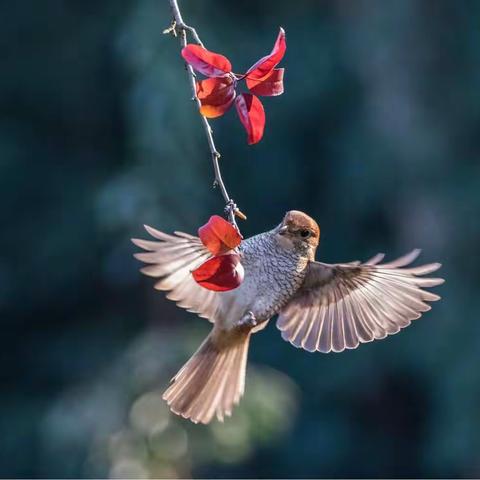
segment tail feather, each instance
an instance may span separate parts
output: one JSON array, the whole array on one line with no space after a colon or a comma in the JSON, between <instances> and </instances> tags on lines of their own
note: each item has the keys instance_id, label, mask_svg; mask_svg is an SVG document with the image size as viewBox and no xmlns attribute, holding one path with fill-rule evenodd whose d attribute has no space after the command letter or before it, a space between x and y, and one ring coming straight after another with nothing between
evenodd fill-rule
<instances>
[{"instance_id":1,"label":"tail feather","mask_svg":"<svg viewBox=\"0 0 480 480\"><path fill-rule=\"evenodd\" d=\"M244 331L221 332L214 330L206 339L197 351L172 379L173 382L163 395L172 411L177 414L189 419L195 423L209 423L215 415L222 422L225 416L230 416L234 405L238 403L244 392L246 364L247 360L250 332Z\"/></svg>"}]
</instances>

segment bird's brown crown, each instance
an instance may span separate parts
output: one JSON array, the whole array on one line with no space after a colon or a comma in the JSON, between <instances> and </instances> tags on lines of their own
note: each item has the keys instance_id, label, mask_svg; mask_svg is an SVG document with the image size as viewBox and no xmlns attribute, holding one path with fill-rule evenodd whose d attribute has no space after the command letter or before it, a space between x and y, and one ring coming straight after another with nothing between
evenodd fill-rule
<instances>
[{"instance_id":1,"label":"bird's brown crown","mask_svg":"<svg viewBox=\"0 0 480 480\"><path fill-rule=\"evenodd\" d=\"M288 212L287 212L283 220L283 225L287 226L290 231L301 231L305 230L310 232L311 234L309 239L309 243L316 246L318 244L320 236L320 229L316 221L306 214L300 211L293 210Z\"/></svg>"}]
</instances>

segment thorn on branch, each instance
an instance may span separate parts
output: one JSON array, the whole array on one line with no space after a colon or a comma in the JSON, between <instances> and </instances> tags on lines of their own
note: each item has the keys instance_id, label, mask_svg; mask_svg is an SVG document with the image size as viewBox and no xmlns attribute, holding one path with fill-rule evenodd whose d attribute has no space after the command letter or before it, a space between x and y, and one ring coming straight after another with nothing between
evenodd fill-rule
<instances>
[{"instance_id":1,"label":"thorn on branch","mask_svg":"<svg viewBox=\"0 0 480 480\"><path fill-rule=\"evenodd\" d=\"M192 27L183 23L177 26L178 30L181 30L188 31L191 35L197 44L204 48L204 46L197 33L195 29Z\"/></svg>"},{"instance_id":2,"label":"thorn on branch","mask_svg":"<svg viewBox=\"0 0 480 480\"><path fill-rule=\"evenodd\" d=\"M247 216L237 208L234 212L235 215L242 220L245 221L247 220Z\"/></svg>"},{"instance_id":3,"label":"thorn on branch","mask_svg":"<svg viewBox=\"0 0 480 480\"><path fill-rule=\"evenodd\" d=\"M245 214L239 210L233 199L230 199L228 203L226 204L225 209L225 214L231 219L232 223L236 224L234 218L235 216L243 220L246 220L247 218Z\"/></svg>"},{"instance_id":4,"label":"thorn on branch","mask_svg":"<svg viewBox=\"0 0 480 480\"><path fill-rule=\"evenodd\" d=\"M176 37L177 37L177 32L176 27L177 29L177 24L175 19L173 19L169 27L163 30L162 33L163 34L171 34Z\"/></svg>"},{"instance_id":5,"label":"thorn on branch","mask_svg":"<svg viewBox=\"0 0 480 480\"><path fill-rule=\"evenodd\" d=\"M183 32L189 32L192 37L197 44L204 48L204 46L198 34L194 28L176 19L173 19L170 26L162 31L163 34L171 34L176 37Z\"/></svg>"}]
</instances>

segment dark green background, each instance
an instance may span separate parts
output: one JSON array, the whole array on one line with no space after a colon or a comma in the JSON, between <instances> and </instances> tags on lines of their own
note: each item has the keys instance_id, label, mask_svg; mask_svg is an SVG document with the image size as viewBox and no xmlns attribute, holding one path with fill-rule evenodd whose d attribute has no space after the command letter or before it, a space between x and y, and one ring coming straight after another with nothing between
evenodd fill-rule
<instances>
[{"instance_id":1,"label":"dark green background","mask_svg":"<svg viewBox=\"0 0 480 480\"><path fill-rule=\"evenodd\" d=\"M415 247L423 248L423 261L442 261L446 284L436 289L443 298L425 317L397 336L339 355L308 354L283 342L273 324L253 339L246 396L230 422L204 427L168 416L158 395L209 329L207 323L167 302L138 271L129 237L146 235L141 224L191 232L224 207L219 192L212 190L212 171L205 138L192 102L177 39L160 34L171 20L167 0L23 1L1 6L0 145L0 299L1 319L0 476L39 477L125 476L266 477L480 477L479 268L480 208L480 1L295 0L232 1L186 0L181 4L185 20L196 27L207 47L228 56L239 73L270 51L280 25L287 31L285 95L264 100L267 117L265 137L257 146L247 146L244 132L233 110L213 123L228 189L250 219L240 225L245 236L273 227L288 209L302 209L317 219L323 231L318 257L327 262L365 259L382 250L391 258Z\"/></svg>"}]
</instances>

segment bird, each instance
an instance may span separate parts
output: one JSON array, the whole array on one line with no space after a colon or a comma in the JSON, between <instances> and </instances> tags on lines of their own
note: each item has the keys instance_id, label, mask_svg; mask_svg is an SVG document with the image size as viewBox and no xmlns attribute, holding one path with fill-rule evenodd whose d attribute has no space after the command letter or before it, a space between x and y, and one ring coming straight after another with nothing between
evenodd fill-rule
<instances>
[{"instance_id":1,"label":"bird","mask_svg":"<svg viewBox=\"0 0 480 480\"><path fill-rule=\"evenodd\" d=\"M170 235L145 225L153 240L132 239L133 243L145 251L133 256L149 265L140 270L146 275L158 278L155 289L167 292L166 297L185 309L209 320L213 325L211 332L193 355L172 379L163 396L172 412L196 423L208 424L215 417L220 421L229 416L244 394L247 357L251 335L265 328L271 318L278 314L277 325L283 339L295 346L310 352L340 352L397 333L432 307L427 303L439 300L440 296L424 289L442 284L445 279L426 276L442 267L438 262L414 267L410 265L421 252L417 249L393 261L381 263L385 255L380 253L363 263L359 261L331 264L315 261L315 255L320 239L320 228L315 220L301 211L292 210L286 213L280 224L270 230L243 240L237 248L245 272L243 282L234 290L218 292L206 289L195 282L191 272L212 256L199 237L177 231Z\"/></svg>"}]
</instances>

